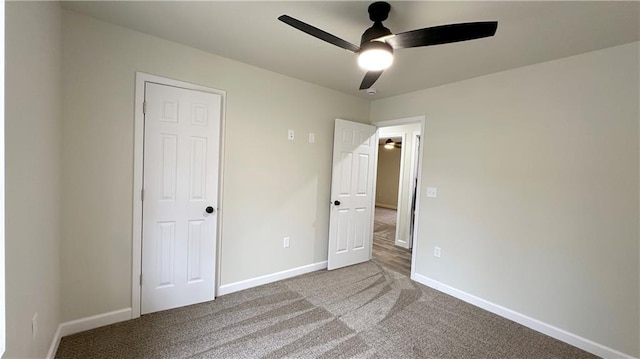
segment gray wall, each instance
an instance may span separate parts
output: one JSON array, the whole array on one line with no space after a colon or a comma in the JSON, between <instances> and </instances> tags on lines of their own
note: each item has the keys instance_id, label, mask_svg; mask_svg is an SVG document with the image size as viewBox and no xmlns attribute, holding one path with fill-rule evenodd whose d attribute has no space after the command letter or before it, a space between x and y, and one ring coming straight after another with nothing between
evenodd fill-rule
<instances>
[{"instance_id":1,"label":"gray wall","mask_svg":"<svg viewBox=\"0 0 640 359\"><path fill-rule=\"evenodd\" d=\"M376 206L380 206L390 208L397 209L401 158L401 153L402 149L399 148L385 149L383 145L380 145L378 151L378 157L376 187Z\"/></svg>"},{"instance_id":2,"label":"gray wall","mask_svg":"<svg viewBox=\"0 0 640 359\"><path fill-rule=\"evenodd\" d=\"M639 49L638 42L372 102L372 122L426 114L427 126L423 135L424 160L416 267L417 273L463 291L631 355L639 356L639 151ZM438 187L438 198L426 198L426 186ZM432 255L434 245L442 248L441 259Z\"/></svg>"},{"instance_id":3,"label":"gray wall","mask_svg":"<svg viewBox=\"0 0 640 359\"><path fill-rule=\"evenodd\" d=\"M6 332L7 346L4 358L31 357L44 357L60 320L60 273L59 269L60 221L60 170L61 76L61 10L58 2L37 3L7 2L5 18L6 40L5 56L6 76L5 80L6 222ZM31 323L34 313L38 313L38 328L36 337L32 339Z\"/></svg>"},{"instance_id":4,"label":"gray wall","mask_svg":"<svg viewBox=\"0 0 640 359\"><path fill-rule=\"evenodd\" d=\"M63 140L62 267L62 317L64 321L131 307L131 283L134 75L139 71L199 84L227 91L227 99L222 220L221 257L221 284L227 284L327 260L329 197L334 118L366 122L369 117L369 101L334 91L70 12L65 10L63 20ZM296 129L296 141L287 141L287 129ZM281 242L286 235L291 239L290 248L284 249ZM307 143L309 131L316 134L316 143Z\"/></svg>"}]
</instances>

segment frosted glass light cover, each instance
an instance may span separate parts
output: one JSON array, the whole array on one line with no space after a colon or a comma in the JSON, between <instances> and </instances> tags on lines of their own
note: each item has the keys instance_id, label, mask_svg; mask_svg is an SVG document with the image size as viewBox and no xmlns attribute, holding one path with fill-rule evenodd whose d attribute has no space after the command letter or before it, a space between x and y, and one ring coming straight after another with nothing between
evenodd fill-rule
<instances>
[{"instance_id":1,"label":"frosted glass light cover","mask_svg":"<svg viewBox=\"0 0 640 359\"><path fill-rule=\"evenodd\" d=\"M358 62L359 66L369 71L378 71L386 69L392 65L393 61L393 54L385 49L370 49L362 52L358 57Z\"/></svg>"}]
</instances>

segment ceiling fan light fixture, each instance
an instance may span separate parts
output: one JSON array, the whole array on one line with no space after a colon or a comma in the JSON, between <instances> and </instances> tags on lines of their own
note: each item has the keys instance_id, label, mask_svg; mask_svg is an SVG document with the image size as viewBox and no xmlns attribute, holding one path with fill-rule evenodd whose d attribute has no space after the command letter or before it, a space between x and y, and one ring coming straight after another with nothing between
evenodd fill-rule
<instances>
[{"instance_id":1,"label":"ceiling fan light fixture","mask_svg":"<svg viewBox=\"0 0 640 359\"><path fill-rule=\"evenodd\" d=\"M381 41L370 41L362 46L358 58L358 62L359 66L369 71L380 71L389 68L393 62L393 48L388 44Z\"/></svg>"},{"instance_id":2,"label":"ceiling fan light fixture","mask_svg":"<svg viewBox=\"0 0 640 359\"><path fill-rule=\"evenodd\" d=\"M395 146L395 144L393 140L392 139L388 139L385 142L384 148L387 149L393 149Z\"/></svg>"},{"instance_id":3,"label":"ceiling fan light fixture","mask_svg":"<svg viewBox=\"0 0 640 359\"><path fill-rule=\"evenodd\" d=\"M498 25L497 21L470 22L441 25L412 30L394 34L382 24L387 19L391 9L391 5L384 1L376 1L368 6L369 18L374 24L363 32L360 41L360 47L318 28L287 15L281 15L278 20L316 38L358 55L358 65L367 70L358 90L365 90L370 89L388 67L392 65L394 61L393 50L445 44L478 39L494 36Z\"/></svg>"}]
</instances>

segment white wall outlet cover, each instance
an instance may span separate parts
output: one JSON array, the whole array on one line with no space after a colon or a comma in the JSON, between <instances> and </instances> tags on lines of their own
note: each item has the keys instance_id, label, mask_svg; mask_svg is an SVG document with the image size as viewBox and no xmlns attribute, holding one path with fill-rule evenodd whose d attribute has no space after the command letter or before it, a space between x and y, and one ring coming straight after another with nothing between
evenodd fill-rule
<instances>
[{"instance_id":1,"label":"white wall outlet cover","mask_svg":"<svg viewBox=\"0 0 640 359\"><path fill-rule=\"evenodd\" d=\"M289 248L290 244L290 239L289 237L285 237L283 241L283 247L285 248Z\"/></svg>"},{"instance_id":2,"label":"white wall outlet cover","mask_svg":"<svg viewBox=\"0 0 640 359\"><path fill-rule=\"evenodd\" d=\"M434 256L439 258L440 256L441 258L441 248L436 246L435 248L434 246Z\"/></svg>"},{"instance_id":3,"label":"white wall outlet cover","mask_svg":"<svg viewBox=\"0 0 640 359\"><path fill-rule=\"evenodd\" d=\"M309 143L314 143L315 141L315 134L313 133L309 133Z\"/></svg>"},{"instance_id":4,"label":"white wall outlet cover","mask_svg":"<svg viewBox=\"0 0 640 359\"><path fill-rule=\"evenodd\" d=\"M288 140L294 140L294 134L295 136L294 130L290 129L288 131Z\"/></svg>"},{"instance_id":5,"label":"white wall outlet cover","mask_svg":"<svg viewBox=\"0 0 640 359\"><path fill-rule=\"evenodd\" d=\"M427 187L427 197L434 198L438 197L437 196L437 188L435 187Z\"/></svg>"}]
</instances>

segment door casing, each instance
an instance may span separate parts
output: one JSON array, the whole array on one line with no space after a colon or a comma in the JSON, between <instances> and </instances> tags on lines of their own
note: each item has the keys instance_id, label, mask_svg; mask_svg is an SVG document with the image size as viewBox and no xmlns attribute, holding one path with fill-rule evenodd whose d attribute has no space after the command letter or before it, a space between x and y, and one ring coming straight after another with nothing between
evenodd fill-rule
<instances>
[{"instance_id":1,"label":"door casing","mask_svg":"<svg viewBox=\"0 0 640 359\"><path fill-rule=\"evenodd\" d=\"M218 177L218 218L215 249L216 275L214 286L216 294L218 292L220 283L220 240L222 233L222 218L224 214L223 183L223 174L225 153L224 151L226 101L226 92L219 90L195 84L166 78L141 72L136 72L135 82L134 129L134 154L133 201L132 251L132 282L131 319L140 317L141 307L141 292L142 256L142 226L143 222L142 203L144 151L144 119L145 83L147 82L216 94L221 96L220 140Z\"/></svg>"},{"instance_id":2,"label":"door casing","mask_svg":"<svg viewBox=\"0 0 640 359\"><path fill-rule=\"evenodd\" d=\"M411 272L410 278L415 281L416 258L418 238L419 238L419 219L422 176L423 170L424 141L426 125L426 116L422 115L423 116L418 116L403 118L382 121L371 123L378 128L396 126L415 123L420 123L421 127L420 131L421 137L421 145L418 157L419 168L416 198L415 219L414 234L412 239L412 249ZM377 175L377 151L376 153L375 170ZM374 197L375 195L375 186L374 188Z\"/></svg>"}]
</instances>

